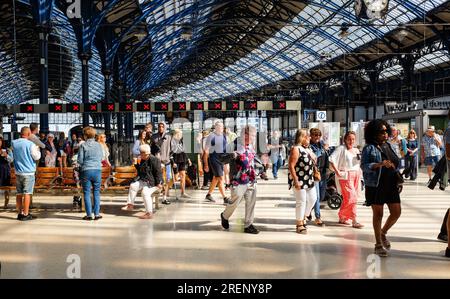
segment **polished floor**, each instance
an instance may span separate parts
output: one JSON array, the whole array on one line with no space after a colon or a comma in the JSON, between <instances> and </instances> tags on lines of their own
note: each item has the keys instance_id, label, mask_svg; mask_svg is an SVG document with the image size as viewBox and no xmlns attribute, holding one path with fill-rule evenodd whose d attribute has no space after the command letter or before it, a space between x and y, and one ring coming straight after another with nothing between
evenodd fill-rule
<instances>
[{"instance_id":1,"label":"polished floor","mask_svg":"<svg viewBox=\"0 0 450 299\"><path fill-rule=\"evenodd\" d=\"M243 202L232 218L230 231L225 231L221 228L219 216L223 209L218 193L214 193L217 203L204 202L205 191L190 190L193 199L177 201L168 206L163 206L157 211L153 220L141 220L137 218L143 205L134 212L120 211L126 200L125 196L103 196L102 201L103 220L88 222L80 220L83 215L71 210L71 196L36 195L34 213L39 219L26 222L16 221L13 203L5 210L0 208L0 248L1 278L65 278L72 273L75 260L81 278L299 278L450 278L450 259L443 257L446 245L436 239L445 211L450 205L450 191L430 190L425 187L426 177L422 174L417 182L407 182L402 195L402 217L389 233L392 249L389 257L377 259L372 255L374 243L371 226L371 209L362 205L363 197L358 205L359 221L366 226L360 230L337 224L337 211L324 207L322 212L326 227L309 226L308 235L295 234L295 201L287 188L286 169L280 178L259 183L254 225L262 231L257 235L243 234Z\"/></svg>"}]
</instances>

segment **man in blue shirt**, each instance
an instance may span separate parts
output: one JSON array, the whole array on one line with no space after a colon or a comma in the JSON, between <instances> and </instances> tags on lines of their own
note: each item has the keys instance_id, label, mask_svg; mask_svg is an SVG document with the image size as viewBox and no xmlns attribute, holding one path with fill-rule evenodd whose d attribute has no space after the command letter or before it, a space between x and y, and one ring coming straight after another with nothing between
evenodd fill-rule
<instances>
[{"instance_id":1,"label":"man in blue shirt","mask_svg":"<svg viewBox=\"0 0 450 299\"><path fill-rule=\"evenodd\" d=\"M31 141L27 139L31 136L31 131L29 127L23 127L21 130L21 136L19 139L12 141L12 151L11 155L14 162L14 166L16 174L16 187L17 191L16 200L16 205L18 213L17 219L23 221L31 220L35 218L29 212L30 201L32 196L35 182L36 163L34 162L39 160L41 156L40 149Z\"/></svg>"}]
</instances>

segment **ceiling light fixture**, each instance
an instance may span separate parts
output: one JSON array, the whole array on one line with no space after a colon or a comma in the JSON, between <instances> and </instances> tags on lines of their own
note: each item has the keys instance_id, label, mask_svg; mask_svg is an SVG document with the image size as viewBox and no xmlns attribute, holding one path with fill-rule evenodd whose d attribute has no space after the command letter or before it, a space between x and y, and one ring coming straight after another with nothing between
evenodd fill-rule
<instances>
[{"instance_id":1,"label":"ceiling light fixture","mask_svg":"<svg viewBox=\"0 0 450 299\"><path fill-rule=\"evenodd\" d=\"M344 22L341 26L339 36L340 38L344 39L348 37L350 33L349 30L349 24L345 23Z\"/></svg>"},{"instance_id":2,"label":"ceiling light fixture","mask_svg":"<svg viewBox=\"0 0 450 299\"><path fill-rule=\"evenodd\" d=\"M181 38L187 41L191 40L193 35L193 30L191 25L187 24L186 24L182 26L181 33Z\"/></svg>"}]
</instances>

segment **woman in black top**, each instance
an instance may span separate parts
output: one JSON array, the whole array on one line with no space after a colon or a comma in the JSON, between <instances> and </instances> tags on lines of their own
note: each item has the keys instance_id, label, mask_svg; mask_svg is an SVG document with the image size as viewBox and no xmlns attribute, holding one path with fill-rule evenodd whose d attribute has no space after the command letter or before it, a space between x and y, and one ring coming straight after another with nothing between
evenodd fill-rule
<instances>
[{"instance_id":1,"label":"woman in black top","mask_svg":"<svg viewBox=\"0 0 450 299\"><path fill-rule=\"evenodd\" d=\"M4 143L4 141L2 137L0 137L0 147L1 151L0 156L0 186L9 186L10 184L10 172L11 174L10 162L8 159L8 153Z\"/></svg>"},{"instance_id":2,"label":"woman in black top","mask_svg":"<svg viewBox=\"0 0 450 299\"><path fill-rule=\"evenodd\" d=\"M373 226L376 240L375 249L375 254L382 256L387 256L387 250L390 250L391 245L386 236L389 229L396 223L400 216L401 212L398 178L398 168L400 160L387 141L391 130L389 124L383 120L373 120L366 125L365 134L366 145L363 150L362 165L366 187L365 193L367 205L372 207L373 215ZM382 228L382 223L384 204L388 205L390 215Z\"/></svg>"}]
</instances>

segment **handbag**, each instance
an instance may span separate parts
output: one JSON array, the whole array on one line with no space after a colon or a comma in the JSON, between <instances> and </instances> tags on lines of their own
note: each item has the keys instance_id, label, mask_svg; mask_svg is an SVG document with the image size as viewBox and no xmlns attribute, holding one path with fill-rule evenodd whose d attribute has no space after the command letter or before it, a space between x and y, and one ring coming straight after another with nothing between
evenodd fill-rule
<instances>
[{"instance_id":1,"label":"handbag","mask_svg":"<svg viewBox=\"0 0 450 299\"><path fill-rule=\"evenodd\" d=\"M399 193L401 193L403 188L404 180L403 176L402 175L399 171L396 171L396 183L398 190Z\"/></svg>"},{"instance_id":2,"label":"handbag","mask_svg":"<svg viewBox=\"0 0 450 299\"><path fill-rule=\"evenodd\" d=\"M321 174L316 165L314 165L313 168L313 173L314 181L320 182L321 180Z\"/></svg>"},{"instance_id":3,"label":"handbag","mask_svg":"<svg viewBox=\"0 0 450 299\"><path fill-rule=\"evenodd\" d=\"M307 151L308 156L311 161L313 161L313 173L314 181L319 182L321 181L321 174L319 170L318 169L317 164L318 163L314 162L314 158L313 160L311 156Z\"/></svg>"}]
</instances>

